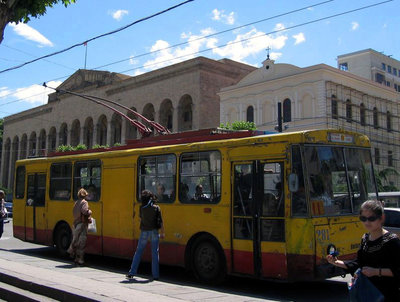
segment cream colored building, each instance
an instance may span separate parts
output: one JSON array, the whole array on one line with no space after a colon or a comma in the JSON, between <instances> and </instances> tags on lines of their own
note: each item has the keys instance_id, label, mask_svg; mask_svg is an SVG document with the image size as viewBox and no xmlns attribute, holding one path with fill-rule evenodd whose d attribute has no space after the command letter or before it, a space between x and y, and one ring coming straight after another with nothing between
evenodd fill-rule
<instances>
[{"instance_id":1,"label":"cream colored building","mask_svg":"<svg viewBox=\"0 0 400 302\"><path fill-rule=\"evenodd\" d=\"M392 56L383 54L372 49L363 50L341 55L337 59L339 69L364 77L393 89L398 92L400 92L400 61L396 60Z\"/></svg>"},{"instance_id":2,"label":"cream colored building","mask_svg":"<svg viewBox=\"0 0 400 302\"><path fill-rule=\"evenodd\" d=\"M113 100L136 111L148 118L161 124L173 132L211 128L219 125L219 98L217 94L221 87L232 85L256 68L227 59L217 61L201 57L190 60L134 77L103 71L79 70L57 88ZM15 161L30 156L42 156L53 151L60 145L73 145L84 144L90 148L95 144L112 146L117 143L125 144L126 140L140 137L137 130L119 114L105 107L77 96L63 93L54 93L49 96L47 104L6 117L4 121L1 179L3 186L11 188L13 184ZM136 118L126 110L116 107L120 111L131 118Z\"/></svg>"},{"instance_id":3,"label":"cream colored building","mask_svg":"<svg viewBox=\"0 0 400 302\"><path fill-rule=\"evenodd\" d=\"M371 80L322 64L302 68L287 64L277 64L272 60L267 59L263 62L263 66L249 74L236 84L222 89L219 94L221 99L220 118L222 123L233 122L239 120L254 121L259 130L274 131L277 124L277 104L281 102L284 127L284 131L292 131L306 129L327 128L338 128L360 132L368 135L372 144L372 152L376 168L380 170L387 167L392 167L399 170L400 143L399 127L400 103L400 94L390 87L382 85ZM393 184L400 186L399 178L392 178Z\"/></svg>"}]
</instances>

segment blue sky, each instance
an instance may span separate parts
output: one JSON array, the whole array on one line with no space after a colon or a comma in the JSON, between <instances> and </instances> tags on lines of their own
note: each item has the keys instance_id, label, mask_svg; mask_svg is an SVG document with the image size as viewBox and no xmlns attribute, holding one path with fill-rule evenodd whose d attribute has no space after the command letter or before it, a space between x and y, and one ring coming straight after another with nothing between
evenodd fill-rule
<instances>
[{"instance_id":1,"label":"blue sky","mask_svg":"<svg viewBox=\"0 0 400 302\"><path fill-rule=\"evenodd\" d=\"M399 0L383 3L379 0L335 0L331 1L317 0L310 1L224 0L213 1L195 0L170 11L121 31L95 40L87 44L86 68L123 73L133 76L199 56L217 59L228 58L259 67L267 54L266 48L270 47L270 56L278 63L287 63L302 67L323 63L336 67L336 59L338 55L370 48L377 50L400 60L399 30L400 26L400 9ZM63 49L119 28L185 1L137 0L77 0L77 3L65 8L61 4L47 10L47 14L26 24L9 24L6 28L3 42L0 46L0 70L4 70ZM47 103L47 93L52 92L41 86L44 81L55 87L65 80L77 70L85 67L85 46L79 46L61 54L44 59L14 70L0 73L0 118ZM379 5L361 10L356 9L375 4Z\"/></svg>"}]
</instances>

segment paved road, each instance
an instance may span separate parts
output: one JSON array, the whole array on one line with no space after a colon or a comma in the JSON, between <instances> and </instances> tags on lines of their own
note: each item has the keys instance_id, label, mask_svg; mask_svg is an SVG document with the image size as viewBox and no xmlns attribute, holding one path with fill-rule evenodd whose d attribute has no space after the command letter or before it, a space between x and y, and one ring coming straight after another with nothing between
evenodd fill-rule
<instances>
[{"instance_id":1,"label":"paved road","mask_svg":"<svg viewBox=\"0 0 400 302\"><path fill-rule=\"evenodd\" d=\"M5 225L5 232L0 240L0 267L8 265L11 269L10 263L14 262L13 269L20 264L22 270L37 270L37 274L45 275L53 281L58 278L72 281L72 279L97 282L94 286L100 286L105 289L110 288L115 291L127 292L127 295L143 295L143 300L152 299L151 295L162 295L162 300L171 298L183 301L262 301L348 301L346 279L336 278L321 282L299 283L291 284L261 281L244 278L230 277L225 284L217 287L203 286L197 282L181 268L161 266L161 280L156 282L148 282L151 275L151 267L147 264L141 265L139 272L142 276L135 282L129 282L123 279L131 261L118 259L88 255L86 259L89 267L75 268L68 259L64 259L57 256L55 249L20 241L12 237L12 222ZM124 301L123 296L119 300ZM73 285L68 284L69 288Z\"/></svg>"}]
</instances>

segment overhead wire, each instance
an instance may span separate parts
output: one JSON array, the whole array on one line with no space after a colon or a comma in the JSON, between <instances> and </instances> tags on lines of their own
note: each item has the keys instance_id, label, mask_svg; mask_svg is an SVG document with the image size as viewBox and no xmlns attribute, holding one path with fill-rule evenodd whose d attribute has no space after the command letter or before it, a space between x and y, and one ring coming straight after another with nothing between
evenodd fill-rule
<instances>
[{"instance_id":1,"label":"overhead wire","mask_svg":"<svg viewBox=\"0 0 400 302\"><path fill-rule=\"evenodd\" d=\"M395 0L387 0L381 2L365 6L339 13L324 17L305 22L295 25L261 34L251 37L235 41L230 41L230 42L198 51L169 59L168 60L155 62L156 63L145 65L148 66L156 65L158 64L167 62L172 61L186 57L191 56L209 51L231 45L248 41L254 39L285 31L286 31L303 26L322 21L344 15L369 8L384 4ZM144 66L138 67L118 72L120 73L129 72L143 67Z\"/></svg>"},{"instance_id":2,"label":"overhead wire","mask_svg":"<svg viewBox=\"0 0 400 302\"><path fill-rule=\"evenodd\" d=\"M152 51L114 62L93 68L91 70L95 70L127 61L132 59L154 54L159 52L177 47L191 43L195 41L205 39L225 33L256 24L291 14L307 9L312 8L334 1L335 0L329 0L323 1L318 3L306 6L286 12L266 18L252 22L239 26L218 32L196 38L189 41L184 42L175 44L164 48ZM63 79L68 77L69 75L46 81L45 82L55 81ZM0 99L15 94L11 92L11 93L4 95L0 96ZM4 104L0 104L0 106L9 104L8 103ZM25 99L20 99L23 100Z\"/></svg>"},{"instance_id":3,"label":"overhead wire","mask_svg":"<svg viewBox=\"0 0 400 302\"><path fill-rule=\"evenodd\" d=\"M207 35L196 38L189 41L178 43L167 47L144 53L124 59L103 65L93 68L94 69L98 69L106 67L133 59L153 54L170 49L188 44L189 43L205 39L225 33L233 31L246 27L274 19L291 14L307 9L315 7L334 1L335 0L327 0L313 5L309 5L298 9L293 10L283 13L259 20L242 25L225 30Z\"/></svg>"},{"instance_id":4,"label":"overhead wire","mask_svg":"<svg viewBox=\"0 0 400 302\"><path fill-rule=\"evenodd\" d=\"M230 45L245 42L254 39L285 31L325 20L333 18L352 13L363 10L390 2L395 0L387 0L383 1L369 5L346 11L328 16L320 18L305 22L285 28L279 29L251 37L243 39L236 41L230 42L191 53L169 59L162 61L154 62L156 63L145 65L147 66L151 66L172 61L197 54L203 53L209 51L220 48ZM117 72L122 73L128 72L142 68L143 66L137 67ZM5 104L0 104L1 107L7 104L17 102L25 99L20 99L18 100L12 101ZM190 42L179 43L178 46L189 43ZM317 5L331 1L326 1L316 4ZM269 17L264 20L268 20L275 17ZM256 23L263 22L260 20L254 22ZM280 14L282 15L289 14L288 13ZM197 39L205 38L206 37L201 37ZM246 26L250 25L253 23L250 23ZM310 5L305 8L311 7ZM234 28L233 31L238 28ZM150 55L153 52L149 52ZM2 99L5 96L1 96ZM302 9L292 11L297 11Z\"/></svg>"},{"instance_id":5,"label":"overhead wire","mask_svg":"<svg viewBox=\"0 0 400 302\"><path fill-rule=\"evenodd\" d=\"M192 2L195 0L187 0L174 6L172 6L164 10L143 18L142 18L122 27L112 31L94 37L82 42L78 43L66 48L38 58L36 58L30 61L22 63L22 64L15 66L2 70L0 70L0 74L9 71L17 69L37 61L68 51L79 46L85 45L89 42L93 41L106 36L114 34L132 26L139 23L150 19L160 15L177 8L190 2Z\"/></svg>"}]
</instances>

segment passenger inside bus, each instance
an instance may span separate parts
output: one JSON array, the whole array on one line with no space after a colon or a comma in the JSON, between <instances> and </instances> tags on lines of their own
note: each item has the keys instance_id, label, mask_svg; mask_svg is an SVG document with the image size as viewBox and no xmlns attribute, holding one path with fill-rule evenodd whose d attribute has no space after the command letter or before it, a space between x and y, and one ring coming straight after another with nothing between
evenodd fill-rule
<instances>
[{"instance_id":1,"label":"passenger inside bus","mask_svg":"<svg viewBox=\"0 0 400 302\"><path fill-rule=\"evenodd\" d=\"M199 183L196 187L196 191L194 197L193 196L192 200L199 201L209 201L209 199L203 192L203 186L200 184Z\"/></svg>"},{"instance_id":2,"label":"passenger inside bus","mask_svg":"<svg viewBox=\"0 0 400 302\"><path fill-rule=\"evenodd\" d=\"M190 200L191 199L189 193L189 188L187 184L185 183L181 183L180 186L180 199L182 202L186 202Z\"/></svg>"},{"instance_id":3,"label":"passenger inside bus","mask_svg":"<svg viewBox=\"0 0 400 302\"><path fill-rule=\"evenodd\" d=\"M95 201L99 200L97 198L97 193L96 186L92 184L88 186L87 190L88 194L86 198L86 200L91 201Z\"/></svg>"},{"instance_id":4,"label":"passenger inside bus","mask_svg":"<svg viewBox=\"0 0 400 302\"><path fill-rule=\"evenodd\" d=\"M169 195L165 194L165 186L162 184L158 184L157 188L157 192L156 195L158 199L159 202L166 202L170 201Z\"/></svg>"}]
</instances>

